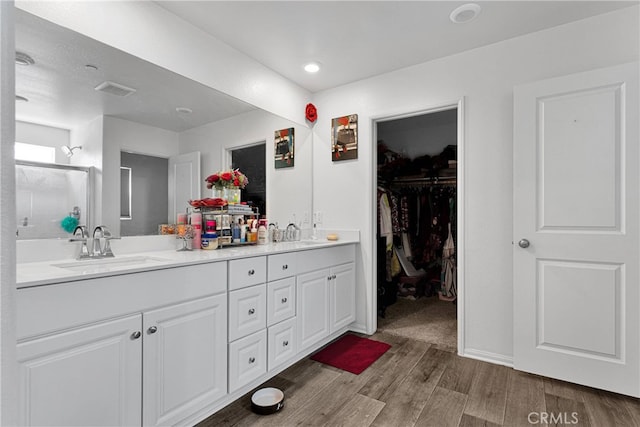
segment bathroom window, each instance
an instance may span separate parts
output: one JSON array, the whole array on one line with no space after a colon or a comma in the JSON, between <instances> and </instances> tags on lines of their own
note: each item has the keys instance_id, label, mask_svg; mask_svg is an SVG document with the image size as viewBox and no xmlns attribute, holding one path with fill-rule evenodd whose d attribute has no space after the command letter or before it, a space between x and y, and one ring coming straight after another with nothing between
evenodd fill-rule
<instances>
[{"instance_id":1,"label":"bathroom window","mask_svg":"<svg viewBox=\"0 0 640 427\"><path fill-rule=\"evenodd\" d=\"M15 160L32 161L43 163L55 163L55 147L54 147L17 142L15 144Z\"/></svg>"}]
</instances>

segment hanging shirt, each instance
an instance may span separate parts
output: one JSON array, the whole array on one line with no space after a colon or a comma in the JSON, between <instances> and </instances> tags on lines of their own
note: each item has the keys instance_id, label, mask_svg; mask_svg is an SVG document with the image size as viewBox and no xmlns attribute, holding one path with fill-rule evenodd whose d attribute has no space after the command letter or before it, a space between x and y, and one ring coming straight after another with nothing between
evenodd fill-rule
<instances>
[{"instance_id":1,"label":"hanging shirt","mask_svg":"<svg viewBox=\"0 0 640 427\"><path fill-rule=\"evenodd\" d=\"M386 193L383 193L379 199L380 215L380 236L386 238L387 245L391 245L393 240L393 236L391 214L391 209L389 201Z\"/></svg>"}]
</instances>

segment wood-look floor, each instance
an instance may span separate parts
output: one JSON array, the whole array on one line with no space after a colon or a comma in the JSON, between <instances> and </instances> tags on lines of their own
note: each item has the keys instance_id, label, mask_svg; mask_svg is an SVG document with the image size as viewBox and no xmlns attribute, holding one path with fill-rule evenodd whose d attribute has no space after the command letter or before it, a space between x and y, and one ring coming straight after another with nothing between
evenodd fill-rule
<instances>
[{"instance_id":1,"label":"wood-look floor","mask_svg":"<svg viewBox=\"0 0 640 427\"><path fill-rule=\"evenodd\" d=\"M359 376L307 359L302 360L263 385L278 387L285 392L285 406L279 413L267 416L256 415L250 411L250 393L220 411L201 423L198 427L241 426L377 426L381 427L428 426L498 426L567 425L601 427L627 427L640 426L640 401L637 399L520 372L506 367L457 356L450 348L380 332L370 338L391 344L392 348Z\"/></svg>"}]
</instances>

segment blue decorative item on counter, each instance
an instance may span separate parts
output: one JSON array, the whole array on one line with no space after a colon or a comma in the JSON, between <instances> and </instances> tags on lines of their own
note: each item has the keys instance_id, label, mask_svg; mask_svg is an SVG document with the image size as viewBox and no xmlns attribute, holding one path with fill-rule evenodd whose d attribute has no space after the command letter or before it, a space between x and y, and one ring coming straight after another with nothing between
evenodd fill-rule
<instances>
[{"instance_id":1,"label":"blue decorative item on counter","mask_svg":"<svg viewBox=\"0 0 640 427\"><path fill-rule=\"evenodd\" d=\"M71 233L73 232L78 225L78 219L72 216L66 216L61 222L61 226L66 232Z\"/></svg>"}]
</instances>

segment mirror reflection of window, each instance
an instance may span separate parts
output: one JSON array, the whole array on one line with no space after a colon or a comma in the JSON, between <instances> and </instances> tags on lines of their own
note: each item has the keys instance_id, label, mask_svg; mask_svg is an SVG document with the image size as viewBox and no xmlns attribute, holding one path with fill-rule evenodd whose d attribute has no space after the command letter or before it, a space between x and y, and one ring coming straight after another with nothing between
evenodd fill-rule
<instances>
[{"instance_id":1,"label":"mirror reflection of window","mask_svg":"<svg viewBox=\"0 0 640 427\"><path fill-rule=\"evenodd\" d=\"M249 178L249 183L243 191L242 197L242 201L252 201L258 208L261 216L266 214L266 142L258 144L231 150L231 163L233 169L239 169Z\"/></svg>"},{"instance_id":2,"label":"mirror reflection of window","mask_svg":"<svg viewBox=\"0 0 640 427\"><path fill-rule=\"evenodd\" d=\"M132 220L131 203L131 182L132 172L131 168L120 166L120 183L121 187L120 196L120 220Z\"/></svg>"},{"instance_id":3,"label":"mirror reflection of window","mask_svg":"<svg viewBox=\"0 0 640 427\"><path fill-rule=\"evenodd\" d=\"M45 163L55 163L55 147L17 142L15 144L15 160L31 161Z\"/></svg>"}]
</instances>

